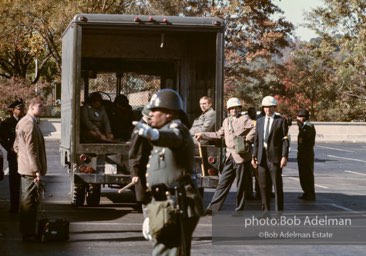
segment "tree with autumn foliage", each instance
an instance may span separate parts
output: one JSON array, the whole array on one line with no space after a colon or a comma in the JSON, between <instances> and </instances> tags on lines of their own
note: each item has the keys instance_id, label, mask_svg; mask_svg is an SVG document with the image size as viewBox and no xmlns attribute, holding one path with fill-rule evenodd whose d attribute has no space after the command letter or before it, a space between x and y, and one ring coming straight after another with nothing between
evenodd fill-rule
<instances>
[{"instance_id":1,"label":"tree with autumn foliage","mask_svg":"<svg viewBox=\"0 0 366 256\"><path fill-rule=\"evenodd\" d=\"M366 92L365 72L366 68L366 2L362 0L323 0L325 6L316 8L308 14L308 27L313 29L319 36L309 42L300 42L286 61L287 70L282 76L282 81L286 86L288 94L283 96L297 108L306 107L312 112L313 119L324 121L337 121L366 120L366 112L365 108Z\"/></svg>"},{"instance_id":2,"label":"tree with autumn foliage","mask_svg":"<svg viewBox=\"0 0 366 256\"><path fill-rule=\"evenodd\" d=\"M3 0L0 9L0 19L3 25L3 32L0 36L0 76L7 78L18 77L28 80L33 84L40 80L59 83L61 67L61 37L63 31L76 13L110 13L164 15L206 16L217 16L223 18L226 22L226 41L225 90L227 98L234 94L250 104L256 104L259 98L271 91L270 87L274 85L275 76L272 71L277 64L271 61L271 55L280 53L280 48L287 45L286 37L292 29L292 25L281 18L274 20L271 15L282 12L279 8L272 4L270 0L225 1L221 0L185 1L173 0L169 1L145 0L138 1L134 0L116 1L112 0L96 1L59 1L36 0L31 2L22 0L7 1Z\"/></svg>"},{"instance_id":3,"label":"tree with autumn foliage","mask_svg":"<svg viewBox=\"0 0 366 256\"><path fill-rule=\"evenodd\" d=\"M218 1L221 3L212 8L212 15L224 18L226 22L225 69L225 87L226 97L236 96L242 99L245 103L245 107L252 106L260 106L261 99L267 95L274 95L281 90L282 83L278 83L276 72L284 67L280 63L276 61L275 56L281 56L281 49L289 46L288 38L293 29L293 25L285 20L284 17L278 16L283 12L269 0L263 0L259 1L251 0L246 1L236 0L229 3L225 1ZM278 18L274 18L277 13Z\"/></svg>"}]
</instances>

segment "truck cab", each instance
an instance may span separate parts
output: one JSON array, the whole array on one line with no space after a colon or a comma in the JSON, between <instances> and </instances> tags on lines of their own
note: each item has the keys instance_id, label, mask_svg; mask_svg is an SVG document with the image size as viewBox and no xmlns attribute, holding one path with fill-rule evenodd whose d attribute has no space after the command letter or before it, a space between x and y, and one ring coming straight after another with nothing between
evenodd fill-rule
<instances>
[{"instance_id":1,"label":"truck cab","mask_svg":"<svg viewBox=\"0 0 366 256\"><path fill-rule=\"evenodd\" d=\"M120 188L132 181L128 169L128 159L129 143L128 139L120 139L107 142L86 142L81 139L84 132L81 120L81 111L91 93L98 92L103 96L103 105L112 104L119 95L126 96L134 114L132 119L139 120L141 111L154 93L163 88L175 89L182 97L185 110L190 121L200 115L199 98L206 95L213 98L217 115L216 128L220 128L222 119L224 47L224 21L218 18L128 15L100 14L78 14L72 20L64 32L62 39L61 141L60 147L61 163L68 168L71 180L71 204L78 206L86 205L93 206L100 204L101 187L106 186ZM216 144L204 148L204 156L197 153L199 185L212 187L208 173L208 168L216 168L220 161L220 156L215 156L217 161L208 161L211 149L217 152ZM200 180L207 175L209 180Z\"/></svg>"}]
</instances>

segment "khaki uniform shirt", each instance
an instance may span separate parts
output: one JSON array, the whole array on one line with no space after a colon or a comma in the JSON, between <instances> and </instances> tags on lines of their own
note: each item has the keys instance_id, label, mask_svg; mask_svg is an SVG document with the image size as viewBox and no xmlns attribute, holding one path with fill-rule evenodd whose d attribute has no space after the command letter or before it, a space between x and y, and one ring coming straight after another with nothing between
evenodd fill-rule
<instances>
[{"instance_id":1,"label":"khaki uniform shirt","mask_svg":"<svg viewBox=\"0 0 366 256\"><path fill-rule=\"evenodd\" d=\"M212 109L214 108L209 108L206 112L202 113L199 117L195 119L189 131L192 136L196 135L194 134L196 133L205 132L209 132L214 131L215 127L216 119L216 114L215 110Z\"/></svg>"},{"instance_id":2,"label":"khaki uniform shirt","mask_svg":"<svg viewBox=\"0 0 366 256\"><path fill-rule=\"evenodd\" d=\"M235 145L234 138L237 136L244 136L246 141L251 145L254 139L255 131L253 121L246 115L242 115L238 117L229 117L224 120L222 126L218 131L214 132L202 132L202 139L213 139L224 138L226 146L226 156L228 157L231 155L236 163L242 163L251 160L251 150L244 154L239 154L235 152ZM230 119L232 119L230 126Z\"/></svg>"}]
</instances>

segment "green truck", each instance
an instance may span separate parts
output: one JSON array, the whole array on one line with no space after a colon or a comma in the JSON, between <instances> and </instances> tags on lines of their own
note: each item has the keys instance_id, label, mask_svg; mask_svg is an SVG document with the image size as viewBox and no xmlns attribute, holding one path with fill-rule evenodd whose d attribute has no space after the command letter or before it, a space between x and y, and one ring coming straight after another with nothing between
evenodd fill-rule
<instances>
[{"instance_id":1,"label":"green truck","mask_svg":"<svg viewBox=\"0 0 366 256\"><path fill-rule=\"evenodd\" d=\"M141 110L153 93L162 88L170 88L179 92L184 102L184 107L190 122L200 115L199 98L205 95L213 98L217 116L216 128L221 127L223 108L224 29L225 25L222 19L210 17L192 17L92 14L77 14L72 20L63 34L62 43L61 141L60 145L61 163L68 168L71 180L71 203L76 206L95 206L100 204L101 189L106 186L110 188L120 188L132 181L128 169L128 159L129 141L117 141L110 143L86 143L80 140L82 134L80 113L82 107L90 93L97 91L103 95L103 102L111 102L119 95L123 94L128 98L134 112L134 119L139 121ZM197 182L200 187L216 187L218 177L209 175L214 169L217 173L222 157L221 141L204 147L201 155L197 147Z\"/></svg>"}]
</instances>

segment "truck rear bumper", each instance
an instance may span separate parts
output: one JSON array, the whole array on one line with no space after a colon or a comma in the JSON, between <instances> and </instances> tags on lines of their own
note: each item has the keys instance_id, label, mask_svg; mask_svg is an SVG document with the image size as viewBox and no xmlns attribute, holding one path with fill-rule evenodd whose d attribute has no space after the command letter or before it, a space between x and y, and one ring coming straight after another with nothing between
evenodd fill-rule
<instances>
[{"instance_id":1,"label":"truck rear bumper","mask_svg":"<svg viewBox=\"0 0 366 256\"><path fill-rule=\"evenodd\" d=\"M75 173L74 176L76 182L82 182L90 184L110 184L123 185L123 186L131 182L131 177L130 175L118 174L107 174L109 175L103 174L97 174L79 173Z\"/></svg>"}]
</instances>

